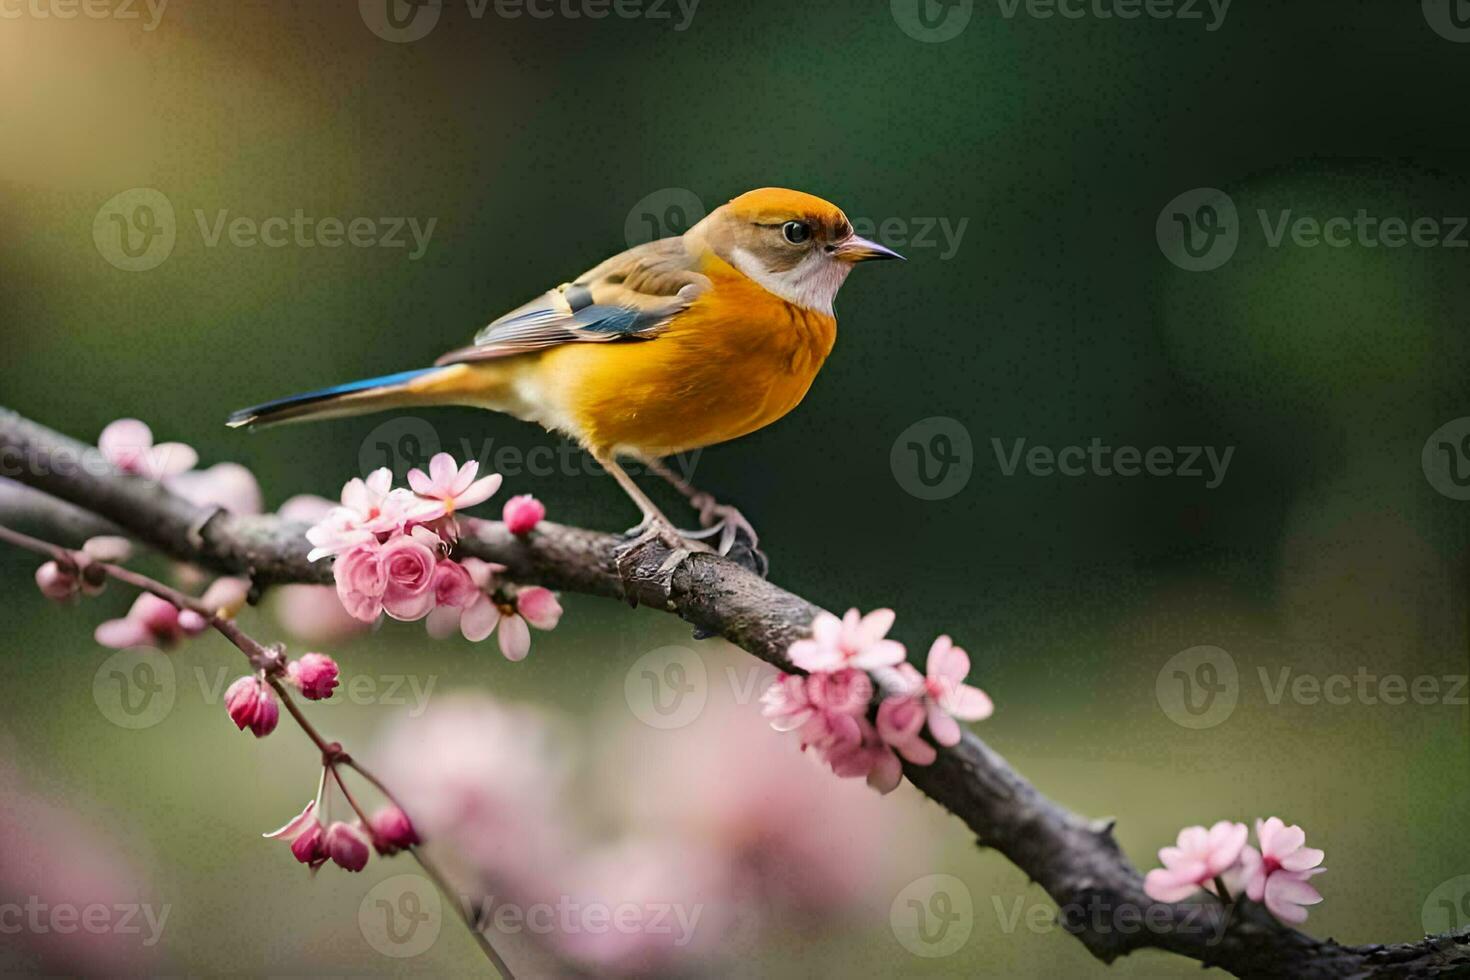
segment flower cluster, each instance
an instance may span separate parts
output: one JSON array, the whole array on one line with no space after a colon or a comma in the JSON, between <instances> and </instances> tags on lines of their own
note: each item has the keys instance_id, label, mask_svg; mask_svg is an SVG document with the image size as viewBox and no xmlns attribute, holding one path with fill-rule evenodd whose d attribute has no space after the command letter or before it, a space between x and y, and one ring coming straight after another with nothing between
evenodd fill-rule
<instances>
[{"instance_id":1,"label":"flower cluster","mask_svg":"<svg viewBox=\"0 0 1470 980\"><path fill-rule=\"evenodd\" d=\"M484 502L499 489L501 478L497 473L477 480L478 463L473 460L458 466L448 453L433 456L427 473L417 468L408 473L409 488L393 488L391 471L385 467L343 486L339 506L331 508L307 533L312 561L335 554L334 577L338 596L345 610L356 619L371 624L383 614L400 621L427 619L430 635L445 637L457 629L468 639L480 642L498 629L501 653L514 662L525 658L530 648L530 627L552 630L560 620L561 608L551 591L538 587L516 589L499 578L505 567L473 558L458 560L450 557L461 535L455 512ZM529 534L546 511L533 497L516 497L505 507L505 520L515 534Z\"/></svg>"},{"instance_id":2,"label":"flower cluster","mask_svg":"<svg viewBox=\"0 0 1470 980\"><path fill-rule=\"evenodd\" d=\"M957 720L978 721L989 717L994 708L986 693L963 682L970 670L969 656L946 636L937 637L929 651L925 675L907 663L905 647L887 637L896 616L890 609L880 609L863 616L852 608L842 619L823 611L814 619L811 637L792 643L787 654L794 665L808 672L805 676L781 675L763 695L763 712L777 731L799 731L803 750L809 748L841 778L863 777L882 794L892 791L902 778L899 756L916 765L928 765L936 759L936 750L921 734L926 725L935 743L945 746L956 744L962 736ZM875 687L867 671L882 671L891 693L879 704L874 721L868 718Z\"/></svg>"},{"instance_id":3,"label":"flower cluster","mask_svg":"<svg viewBox=\"0 0 1470 980\"><path fill-rule=\"evenodd\" d=\"M1257 902L1261 902L1281 921L1298 925L1309 915L1305 907L1322 902L1322 895L1307 880L1327 869L1320 867L1325 852L1305 846L1305 832L1297 825L1286 826L1277 816L1255 822L1258 850L1247 843L1248 832L1246 824L1221 820L1208 829L1201 826L1186 827L1178 834L1176 845L1160 849L1159 858L1164 867L1150 871L1145 878L1145 890L1150 897L1161 902L1180 902L1202 888L1228 901L1228 895L1219 895L1218 883Z\"/></svg>"},{"instance_id":4,"label":"flower cluster","mask_svg":"<svg viewBox=\"0 0 1470 980\"><path fill-rule=\"evenodd\" d=\"M349 872L359 872L367 865L371 847L387 857L421 842L407 816L399 807L390 805L376 813L365 826L363 820L322 822L320 799L330 785L323 780L323 794L309 803L301 813L276 830L262 835L268 839L281 840L288 844L294 858L314 872L330 861Z\"/></svg>"},{"instance_id":5,"label":"flower cluster","mask_svg":"<svg viewBox=\"0 0 1470 980\"><path fill-rule=\"evenodd\" d=\"M265 670L240 677L226 689L225 706L230 718L242 732L247 726L256 737L263 737L274 731L279 719L279 708L273 688ZM276 668L275 672L298 690L308 701L329 699L339 682L339 667L331 657L321 653L312 652Z\"/></svg>"}]
</instances>

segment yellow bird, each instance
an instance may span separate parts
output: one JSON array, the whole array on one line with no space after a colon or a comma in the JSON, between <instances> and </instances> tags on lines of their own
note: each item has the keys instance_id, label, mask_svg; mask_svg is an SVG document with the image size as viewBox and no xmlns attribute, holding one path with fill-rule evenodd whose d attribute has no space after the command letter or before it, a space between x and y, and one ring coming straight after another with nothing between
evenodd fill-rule
<instances>
[{"instance_id":1,"label":"yellow bird","mask_svg":"<svg viewBox=\"0 0 1470 980\"><path fill-rule=\"evenodd\" d=\"M882 245L857 236L842 210L823 199L791 189L767 188L747 192L716 209L681 236L660 239L623 252L497 319L476 333L473 344L441 356L434 367L341 385L240 410L227 421L233 427L357 414L395 408L458 404L503 412L565 434L582 446L617 480L643 513L638 542L657 536L675 550L688 539L720 533L722 554L743 534L755 555L756 535L739 512L690 487L658 463L666 456L728 441L773 423L800 403L832 348L837 327L832 302L855 262L902 257ZM619 455L639 459L670 482L700 510L705 532L679 532L616 461Z\"/></svg>"}]
</instances>

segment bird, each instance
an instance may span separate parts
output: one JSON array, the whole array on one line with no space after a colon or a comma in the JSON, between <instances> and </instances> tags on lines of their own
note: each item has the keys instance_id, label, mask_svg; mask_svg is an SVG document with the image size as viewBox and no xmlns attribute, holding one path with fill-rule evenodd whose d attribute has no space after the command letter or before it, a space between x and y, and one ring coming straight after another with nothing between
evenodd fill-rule
<instances>
[{"instance_id":1,"label":"bird","mask_svg":"<svg viewBox=\"0 0 1470 980\"><path fill-rule=\"evenodd\" d=\"M856 263L904 258L889 247L857 235L843 210L818 196L781 187L749 190L711 211L682 234L640 244L537 296L478 330L472 343L440 356L433 366L342 384L234 411L226 423L237 428L438 405L469 406L504 413L567 436L589 453L618 483L642 514L622 557L657 539L671 552L661 569L667 576L692 549L729 552L738 545L762 575L767 567L753 528L739 511L680 479L660 459L733 440L776 422L801 403L836 342L835 296ZM700 531L680 531L619 464L618 458L635 458L674 486L700 515ZM702 544L717 535L718 549Z\"/></svg>"}]
</instances>

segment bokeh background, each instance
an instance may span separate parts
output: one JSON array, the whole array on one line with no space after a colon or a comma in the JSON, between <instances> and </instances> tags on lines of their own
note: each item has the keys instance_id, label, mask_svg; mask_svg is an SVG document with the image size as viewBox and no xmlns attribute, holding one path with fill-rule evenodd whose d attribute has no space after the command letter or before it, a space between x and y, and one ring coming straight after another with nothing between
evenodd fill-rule
<instances>
[{"instance_id":1,"label":"bokeh background","mask_svg":"<svg viewBox=\"0 0 1470 980\"><path fill-rule=\"evenodd\" d=\"M88 441L121 415L254 471L270 510L295 493L326 494L384 458L403 469L432 445L482 458L563 522L622 529L635 519L617 488L573 453L536 466L560 441L515 420L454 409L241 434L222 426L230 409L302 389L427 364L497 314L659 229L666 234L755 185L792 185L835 200L911 261L858 269L840 295L838 346L803 406L777 426L692 459L696 481L739 504L760 530L778 582L830 608L893 606L913 658L943 631L967 648L999 710L978 731L1044 790L1081 813L1118 816L1118 838L1143 868L1182 824L1281 815L1328 855L1308 930L1352 942L1405 940L1467 922L1467 715L1468 233L1470 136L1451 106L1470 74L1470 12L1438 4L1327 1L1198 7L1199 18L1063 16L1001 2L704 3L591 19L580 2L513 18L457 0L419 10L376 2L135 5L68 17L60 0L33 0L0 18L0 403ZM363 693L317 710L332 733L408 778L467 767L466 789L489 808L472 854L443 852L470 879L554 824L569 840L541 874L712 902L700 943L669 956L589 948L593 971L799 976L1198 976L1198 967L1155 953L1104 969L1047 919L1047 896L908 786L882 800L820 772L756 719L751 660L659 613L567 595L562 628L537 637L526 663L404 623L329 646ZM312 879L262 834L297 811L316 785L313 753L288 725L262 743L236 733L217 701L239 658L210 637L173 652L174 701L156 723L132 731L109 718L94 624L127 608L123 589L66 612L35 594L30 557L4 551L0 899L168 905L162 936L0 934L0 970L452 974L477 967L475 947L452 920L418 956L384 956L358 922L376 884L413 869L404 857ZM1095 437L1108 446L1234 448L1225 477L1055 475L1001 465L1015 446L1087 446ZM210 239L218 221L292 215L434 222L425 247L264 245ZM640 657L674 645L705 667L707 706L687 727L651 728L638 701ZM969 932L957 948L919 955L898 939L907 888L940 873L969 898ZM1436 230L1397 247L1352 236L1343 248L1271 237L1283 213L1322 221L1360 211ZM1383 703L1386 675L1438 680L1430 703ZM1281 680L1374 677L1331 704ZM247 626L307 650L270 609L246 613ZM502 941L512 961L560 970L523 934ZM1176 673L1218 686L1219 708L1184 689ZM1179 242L1180 219L1194 223L1193 260Z\"/></svg>"}]
</instances>

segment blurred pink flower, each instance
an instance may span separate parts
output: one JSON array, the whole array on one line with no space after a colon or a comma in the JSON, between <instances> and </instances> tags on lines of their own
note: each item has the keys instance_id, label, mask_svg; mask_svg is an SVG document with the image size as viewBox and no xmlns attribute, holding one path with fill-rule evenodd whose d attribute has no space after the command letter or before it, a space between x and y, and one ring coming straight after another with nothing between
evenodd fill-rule
<instances>
[{"instance_id":1,"label":"blurred pink flower","mask_svg":"<svg viewBox=\"0 0 1470 980\"><path fill-rule=\"evenodd\" d=\"M374 846L380 855L390 856L401 850L420 844L420 839L407 815L398 806L388 805L374 814L371 820L371 834Z\"/></svg>"},{"instance_id":2,"label":"blurred pink flower","mask_svg":"<svg viewBox=\"0 0 1470 980\"><path fill-rule=\"evenodd\" d=\"M902 777L902 769L898 758L879 736L875 728L861 715L852 718L857 730L857 738L852 737L850 731L818 748L818 753L829 765L839 778L864 778L868 785L883 795L896 789Z\"/></svg>"},{"instance_id":3,"label":"blurred pink flower","mask_svg":"<svg viewBox=\"0 0 1470 980\"><path fill-rule=\"evenodd\" d=\"M193 470L172 475L164 482L168 489L200 507L220 507L235 514L248 515L260 514L263 510L263 497L259 484L251 471L243 465L232 462L223 462L202 470Z\"/></svg>"},{"instance_id":4,"label":"blurred pink flower","mask_svg":"<svg viewBox=\"0 0 1470 980\"><path fill-rule=\"evenodd\" d=\"M1305 846L1305 832L1297 825L1286 826L1281 819L1273 816L1264 821L1256 820L1256 833L1260 851L1247 845L1242 852L1239 881L1249 899L1265 904L1269 911L1283 922L1298 924L1308 917L1305 907L1322 902L1322 895L1306 880L1325 870L1319 866L1324 858L1323 850Z\"/></svg>"},{"instance_id":5,"label":"blurred pink flower","mask_svg":"<svg viewBox=\"0 0 1470 980\"><path fill-rule=\"evenodd\" d=\"M164 443L155 445L151 429L140 420L128 418L115 421L105 427L98 439L98 447L104 458L120 472L157 481L192 469L198 460L197 453L190 447L181 443Z\"/></svg>"},{"instance_id":6,"label":"blurred pink flower","mask_svg":"<svg viewBox=\"0 0 1470 980\"><path fill-rule=\"evenodd\" d=\"M383 609L383 597L388 584L387 572L376 540L355 545L337 557L333 569L337 594L343 607L351 616L365 623L374 623Z\"/></svg>"},{"instance_id":7,"label":"blurred pink flower","mask_svg":"<svg viewBox=\"0 0 1470 980\"><path fill-rule=\"evenodd\" d=\"M272 611L283 628L295 638L308 644L329 646L338 644L367 631L369 625L348 613L332 586L296 585L276 586L268 596Z\"/></svg>"},{"instance_id":8,"label":"blurred pink flower","mask_svg":"<svg viewBox=\"0 0 1470 980\"><path fill-rule=\"evenodd\" d=\"M403 621L415 621L426 616L435 604L434 578L439 538L430 532L415 527L412 532L393 536L380 547L376 557L386 581L382 596L382 607L390 617Z\"/></svg>"},{"instance_id":9,"label":"blurred pink flower","mask_svg":"<svg viewBox=\"0 0 1470 980\"><path fill-rule=\"evenodd\" d=\"M841 620L826 611L819 612L812 622L812 637L792 642L787 655L796 666L808 671L833 671L848 667L870 670L899 663L904 659L905 652L902 644L885 638L896 616L891 609L878 609L862 617L856 609L850 609Z\"/></svg>"},{"instance_id":10,"label":"blurred pink flower","mask_svg":"<svg viewBox=\"0 0 1470 980\"><path fill-rule=\"evenodd\" d=\"M326 829L321 846L334 863L348 872L360 872L368 862L370 854L369 842L365 833L356 822L350 824L342 821L334 821Z\"/></svg>"},{"instance_id":11,"label":"blurred pink flower","mask_svg":"<svg viewBox=\"0 0 1470 980\"><path fill-rule=\"evenodd\" d=\"M383 731L372 757L375 770L402 800L412 801L414 830L434 847L447 848L457 856L452 869L473 879L462 883L482 889L488 884L519 894L558 878L572 848L565 792L571 761L565 741L546 714L531 707L506 705L485 695L437 695L419 717L402 716Z\"/></svg>"},{"instance_id":12,"label":"blurred pink flower","mask_svg":"<svg viewBox=\"0 0 1470 980\"><path fill-rule=\"evenodd\" d=\"M94 639L101 645L116 649L138 646L153 646L166 649L176 645L182 638L202 632L208 623L195 613L182 613L172 604L149 593L139 595L125 617L102 622L95 630Z\"/></svg>"},{"instance_id":13,"label":"blurred pink flower","mask_svg":"<svg viewBox=\"0 0 1470 980\"><path fill-rule=\"evenodd\" d=\"M1158 852L1163 868L1150 870L1145 878L1145 892L1159 902L1180 902L1204 886L1213 890L1212 883L1215 877L1224 875L1234 867L1240 859L1248 834L1246 824L1222 820L1207 829L1202 826L1188 826L1179 832L1175 846L1164 847Z\"/></svg>"},{"instance_id":14,"label":"blurred pink flower","mask_svg":"<svg viewBox=\"0 0 1470 980\"><path fill-rule=\"evenodd\" d=\"M408 481L412 491L420 497L437 503L437 509L428 509L429 516L452 515L457 510L469 508L485 501L499 489L503 479L500 474L492 474L480 480L475 479L479 466L477 461L471 460L458 467L450 454L441 452L431 458L428 473L416 468L409 471Z\"/></svg>"},{"instance_id":15,"label":"blurred pink flower","mask_svg":"<svg viewBox=\"0 0 1470 980\"><path fill-rule=\"evenodd\" d=\"M509 499L503 509L502 518L509 532L516 535L529 534L546 515L546 510L543 504L531 494L521 494Z\"/></svg>"},{"instance_id":16,"label":"blurred pink flower","mask_svg":"<svg viewBox=\"0 0 1470 980\"><path fill-rule=\"evenodd\" d=\"M321 700L330 698L334 690L338 686L339 670L337 663L329 656L315 652L309 652L287 664L286 672L288 680L302 692L303 696L309 700Z\"/></svg>"},{"instance_id":17,"label":"blurred pink flower","mask_svg":"<svg viewBox=\"0 0 1470 980\"><path fill-rule=\"evenodd\" d=\"M257 738L266 736L276 729L279 717L279 709L274 692L265 682L255 675L248 675L235 680L225 692L225 705L229 716L241 731L248 727Z\"/></svg>"}]
</instances>

